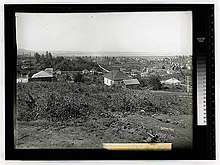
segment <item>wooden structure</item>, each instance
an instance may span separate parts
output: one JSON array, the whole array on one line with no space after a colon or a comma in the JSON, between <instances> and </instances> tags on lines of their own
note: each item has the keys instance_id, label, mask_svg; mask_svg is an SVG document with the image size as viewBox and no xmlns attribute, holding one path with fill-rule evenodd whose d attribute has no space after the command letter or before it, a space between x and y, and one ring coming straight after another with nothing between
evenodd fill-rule
<instances>
[{"instance_id":1,"label":"wooden structure","mask_svg":"<svg viewBox=\"0 0 220 165\"><path fill-rule=\"evenodd\" d=\"M48 81L46 82L56 81L56 79L53 74L51 74L45 71L41 71L35 74L31 77L30 81Z\"/></svg>"}]
</instances>

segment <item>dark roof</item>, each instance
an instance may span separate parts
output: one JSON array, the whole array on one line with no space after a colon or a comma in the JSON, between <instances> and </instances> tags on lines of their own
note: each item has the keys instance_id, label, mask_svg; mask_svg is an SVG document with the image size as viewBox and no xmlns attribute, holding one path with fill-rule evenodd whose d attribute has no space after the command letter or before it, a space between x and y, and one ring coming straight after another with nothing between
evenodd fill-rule
<instances>
[{"instance_id":1,"label":"dark roof","mask_svg":"<svg viewBox=\"0 0 220 165\"><path fill-rule=\"evenodd\" d=\"M121 80L130 79L130 77L122 72L118 70L113 70L108 73L102 76L106 78L107 78L111 80Z\"/></svg>"}]
</instances>

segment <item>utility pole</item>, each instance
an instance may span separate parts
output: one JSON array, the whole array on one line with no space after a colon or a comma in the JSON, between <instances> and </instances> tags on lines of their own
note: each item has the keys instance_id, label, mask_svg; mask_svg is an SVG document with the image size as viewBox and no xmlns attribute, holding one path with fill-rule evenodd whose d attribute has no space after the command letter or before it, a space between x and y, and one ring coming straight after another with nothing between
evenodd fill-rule
<instances>
[{"instance_id":1,"label":"utility pole","mask_svg":"<svg viewBox=\"0 0 220 165\"><path fill-rule=\"evenodd\" d=\"M29 71L29 75L31 72L31 52L29 52L29 69L28 67Z\"/></svg>"},{"instance_id":2,"label":"utility pole","mask_svg":"<svg viewBox=\"0 0 220 165\"><path fill-rule=\"evenodd\" d=\"M186 76L187 81L186 79L187 83L187 88L188 98L189 96L189 91L190 93L189 84L189 76Z\"/></svg>"}]
</instances>

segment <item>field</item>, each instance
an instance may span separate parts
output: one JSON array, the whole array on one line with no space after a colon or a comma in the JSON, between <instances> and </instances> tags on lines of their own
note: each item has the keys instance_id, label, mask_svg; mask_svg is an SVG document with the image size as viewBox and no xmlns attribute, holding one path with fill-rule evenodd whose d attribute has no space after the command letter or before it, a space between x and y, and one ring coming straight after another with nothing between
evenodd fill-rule
<instances>
[{"instance_id":1,"label":"field","mask_svg":"<svg viewBox=\"0 0 220 165\"><path fill-rule=\"evenodd\" d=\"M17 83L16 120L16 148L102 148L102 143L117 142L117 143L128 142L144 143L151 142L173 142L173 148L182 148L191 147L192 143L192 96L188 97L185 93L143 90L134 90L113 88L105 86L102 84L92 84L88 85L81 83L37 82L32 82L28 83Z\"/></svg>"}]
</instances>

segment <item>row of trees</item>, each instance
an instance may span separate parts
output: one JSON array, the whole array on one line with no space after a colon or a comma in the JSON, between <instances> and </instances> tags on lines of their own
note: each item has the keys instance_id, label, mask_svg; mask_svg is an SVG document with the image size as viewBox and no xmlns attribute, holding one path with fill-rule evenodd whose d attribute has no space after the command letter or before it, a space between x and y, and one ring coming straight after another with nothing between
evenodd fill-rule
<instances>
[{"instance_id":1,"label":"row of trees","mask_svg":"<svg viewBox=\"0 0 220 165\"><path fill-rule=\"evenodd\" d=\"M89 70L93 68L98 71L100 71L100 69L97 63L92 62L91 59L78 57L70 59L62 57L62 56L55 57L54 58L50 52L46 51L46 54L42 54L41 56L38 52L35 52L34 56L22 56L18 58L17 63L17 73L20 74L25 74L29 73L29 76L31 76L35 73L46 68L53 68L54 70L69 71L81 71L85 69L87 69Z\"/></svg>"},{"instance_id":2,"label":"row of trees","mask_svg":"<svg viewBox=\"0 0 220 165\"><path fill-rule=\"evenodd\" d=\"M91 59L78 57L72 59L68 59L61 56L55 57L51 56L53 55L47 51L46 50L46 54L39 55L37 52L34 55L34 59L36 63L37 69L40 70L47 68L54 68L54 70L69 71L79 71L85 69L90 69L94 68L98 70L100 70L99 69L98 65L90 60Z\"/></svg>"}]
</instances>

